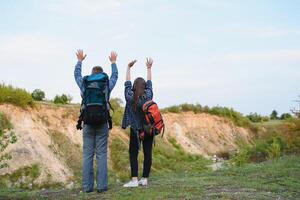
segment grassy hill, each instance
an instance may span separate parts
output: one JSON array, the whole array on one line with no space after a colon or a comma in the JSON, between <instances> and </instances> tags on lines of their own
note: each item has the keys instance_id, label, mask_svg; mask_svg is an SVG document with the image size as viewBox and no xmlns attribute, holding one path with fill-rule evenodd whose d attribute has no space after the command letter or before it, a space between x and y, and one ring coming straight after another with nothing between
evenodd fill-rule
<instances>
[{"instance_id":1,"label":"grassy hill","mask_svg":"<svg viewBox=\"0 0 300 200\"><path fill-rule=\"evenodd\" d=\"M199 105L185 104L164 109L163 117L167 126L165 138L157 138L153 153L153 163L150 184L149 188L123 189L122 184L129 179L128 142L128 130L123 130L119 128L123 110L118 99L113 99L112 103L115 110L113 117L114 127L110 133L108 153L109 173L109 191L103 194L80 194L81 175L82 145L81 132L75 129L80 105L57 105L50 102L34 102L29 93L24 90L2 84L0 88L0 158L7 153L12 159L7 161L8 167L0 168L0 199L96 199L100 198L109 199L295 199L300 198L300 176L300 119L295 118L283 121L272 121L261 123L253 123L236 111L223 107L204 108ZM215 154L225 159L222 170L212 171L211 157ZM13 144L3 147L3 141L7 141L10 137L14 139ZM140 170L143 157L141 153L139 156Z\"/></svg>"}]
</instances>

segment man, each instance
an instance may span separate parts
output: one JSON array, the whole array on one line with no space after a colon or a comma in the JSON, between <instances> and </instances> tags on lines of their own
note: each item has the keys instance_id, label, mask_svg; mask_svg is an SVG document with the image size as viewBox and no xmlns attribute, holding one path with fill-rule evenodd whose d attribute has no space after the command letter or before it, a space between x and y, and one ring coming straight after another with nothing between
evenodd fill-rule
<instances>
[{"instance_id":1,"label":"man","mask_svg":"<svg viewBox=\"0 0 300 200\"><path fill-rule=\"evenodd\" d=\"M96 180L97 182L97 192L101 193L102 192L107 190L107 150L108 134L109 130L108 125L108 121L99 125L97 123L96 125L92 124L92 125L83 119L84 123L83 128L83 154L82 177L82 186L83 192L92 192L94 185L94 177L93 162L94 152L96 152L97 168ZM78 50L76 54L78 61L75 67L74 76L76 82L80 89L83 100L87 90L86 83L86 79L89 77L102 76L108 76L104 73L102 68L98 66L93 67L91 75L83 78L82 75L82 62L86 57L82 50ZM118 71L116 63L117 54L113 51L109 57L111 64L112 73L109 79L107 78L107 87L108 95L107 93L108 99L110 93L114 87L117 81L118 77ZM95 95L100 98L105 94L101 93ZM90 112L88 109L84 112ZM99 111L100 116L101 115L101 111Z\"/></svg>"}]
</instances>

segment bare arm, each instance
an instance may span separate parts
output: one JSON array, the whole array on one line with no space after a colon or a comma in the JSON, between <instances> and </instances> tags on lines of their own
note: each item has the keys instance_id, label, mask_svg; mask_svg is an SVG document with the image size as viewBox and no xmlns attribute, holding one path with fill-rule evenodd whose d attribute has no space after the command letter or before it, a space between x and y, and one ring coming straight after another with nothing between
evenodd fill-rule
<instances>
[{"instance_id":1,"label":"bare arm","mask_svg":"<svg viewBox=\"0 0 300 200\"><path fill-rule=\"evenodd\" d=\"M128 65L126 73L126 81L130 81L131 79L130 70L133 65L138 61L136 60L132 60L134 61L131 61Z\"/></svg>"},{"instance_id":2,"label":"bare arm","mask_svg":"<svg viewBox=\"0 0 300 200\"><path fill-rule=\"evenodd\" d=\"M152 71L151 70L153 62L152 58L148 58L146 59L147 73L147 80L152 80Z\"/></svg>"}]
</instances>

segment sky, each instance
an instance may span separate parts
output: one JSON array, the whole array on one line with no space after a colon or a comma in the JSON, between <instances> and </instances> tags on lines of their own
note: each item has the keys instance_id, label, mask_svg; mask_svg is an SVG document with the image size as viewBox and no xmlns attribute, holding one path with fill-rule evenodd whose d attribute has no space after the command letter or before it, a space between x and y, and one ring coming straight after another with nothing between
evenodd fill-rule
<instances>
[{"instance_id":1,"label":"sky","mask_svg":"<svg viewBox=\"0 0 300 200\"><path fill-rule=\"evenodd\" d=\"M300 1L292 0L180 0L44 0L1 0L0 5L1 12L0 23L0 82L23 88L31 92L38 87L46 92L46 98L51 99L57 94L70 94L76 103L81 101L79 89L75 83L73 73L76 60L75 51L82 48L87 55L83 65L83 75L90 74L92 66L101 65L106 73L111 74L110 63L108 57L111 51L116 51L118 55L117 63L119 70L119 79L111 97L125 98L123 92L127 64L134 59L138 60L132 71L132 79L139 76L146 77L145 58L153 57L153 76L154 100L162 107L183 103L197 103L210 106L227 106L246 114L252 112L267 115L274 109L280 113L289 112L292 107L297 106L294 101L300 93L299 83L300 75Z\"/></svg>"}]
</instances>

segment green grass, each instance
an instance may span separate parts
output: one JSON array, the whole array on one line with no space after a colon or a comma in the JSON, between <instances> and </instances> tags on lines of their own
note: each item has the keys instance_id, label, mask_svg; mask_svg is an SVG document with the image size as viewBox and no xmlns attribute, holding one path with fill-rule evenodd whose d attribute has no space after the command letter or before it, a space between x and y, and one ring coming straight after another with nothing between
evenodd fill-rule
<instances>
[{"instance_id":1,"label":"green grass","mask_svg":"<svg viewBox=\"0 0 300 200\"><path fill-rule=\"evenodd\" d=\"M23 107L23 108L29 105L29 106L33 106L34 104L33 98L32 97L30 93L23 89L14 87L10 85L6 85L3 83L1 84L0 85L0 103L9 103L18 106Z\"/></svg>"},{"instance_id":2,"label":"green grass","mask_svg":"<svg viewBox=\"0 0 300 200\"><path fill-rule=\"evenodd\" d=\"M80 189L68 190L64 189L60 189L44 191L19 191L15 189L0 189L0 198L21 199L39 199L42 197L49 199L140 199L229 199L291 199L297 199L300 195L300 157L292 156L280 158L277 162L268 161L257 164L248 164L241 167L231 167L212 172L206 171L200 172L176 172L167 172L159 174L155 174L150 177L149 187L143 189L142 187L130 189L123 188L121 183L109 183L109 189L106 193L100 194L95 193L85 194L79 193Z\"/></svg>"},{"instance_id":3,"label":"green grass","mask_svg":"<svg viewBox=\"0 0 300 200\"><path fill-rule=\"evenodd\" d=\"M280 125L285 122L283 121L285 120L269 120L271 121L263 122L259 122L259 124L261 124L263 126L275 126Z\"/></svg>"},{"instance_id":4,"label":"green grass","mask_svg":"<svg viewBox=\"0 0 300 200\"><path fill-rule=\"evenodd\" d=\"M12 127L12 125L7 117L4 113L0 112L0 130L3 131L7 129L8 130L10 130Z\"/></svg>"},{"instance_id":5,"label":"green grass","mask_svg":"<svg viewBox=\"0 0 300 200\"><path fill-rule=\"evenodd\" d=\"M28 188L28 185L31 184L33 188L35 185L34 180L35 180L39 177L40 173L40 168L38 164L34 164L34 165L23 167L15 171L11 174L7 174L3 175L0 176L0 187L6 187L10 185L10 186L22 188Z\"/></svg>"},{"instance_id":6,"label":"green grass","mask_svg":"<svg viewBox=\"0 0 300 200\"><path fill-rule=\"evenodd\" d=\"M120 181L124 181L129 178L129 162L128 145L124 143L121 139L117 138L115 138L110 145L110 155L112 162L112 169L113 169L112 173L113 173L115 179L119 179Z\"/></svg>"},{"instance_id":7,"label":"green grass","mask_svg":"<svg viewBox=\"0 0 300 200\"><path fill-rule=\"evenodd\" d=\"M239 151L234 155L232 155L231 162L236 165L242 165L249 162L261 162L269 159L274 160L278 159L281 155L289 155L291 154L300 155L300 118L296 119L280 120L282 121L275 120L259 124L261 132L259 132L253 140L251 144L247 144L240 141L236 141L239 146Z\"/></svg>"},{"instance_id":8,"label":"green grass","mask_svg":"<svg viewBox=\"0 0 300 200\"><path fill-rule=\"evenodd\" d=\"M201 156L192 154L185 152L179 144L177 144L175 139L169 139L169 143L163 142L161 138L158 136L155 141L155 145L153 148L153 168L154 173L171 172L169 171L178 172L182 172L195 171L199 172L208 170L207 166L210 162Z\"/></svg>"},{"instance_id":9,"label":"green grass","mask_svg":"<svg viewBox=\"0 0 300 200\"><path fill-rule=\"evenodd\" d=\"M160 137L156 137L155 141L155 145L153 147L152 170L151 174L160 174L168 172L182 172L195 171L199 172L209 170L208 165L211 162L198 155L195 155L187 153L177 144L175 139L170 139L170 143L163 142ZM128 148L128 144L126 144L118 138L115 138L110 145L110 155L112 162L112 173L115 175L110 178L113 179L119 179L119 181L123 182L129 179L130 175L129 157ZM138 159L139 163L139 169L140 175L142 171L142 167L143 155L142 150L140 150Z\"/></svg>"}]
</instances>

